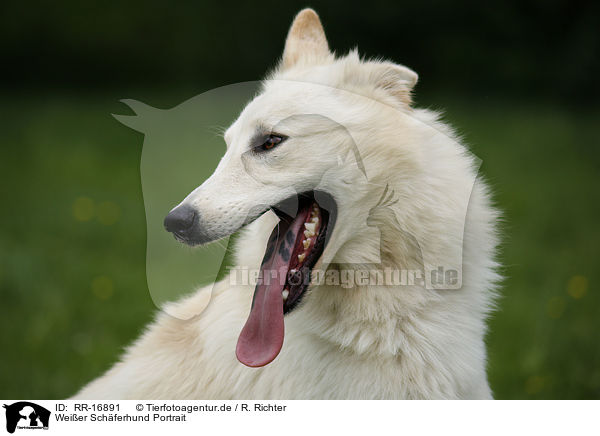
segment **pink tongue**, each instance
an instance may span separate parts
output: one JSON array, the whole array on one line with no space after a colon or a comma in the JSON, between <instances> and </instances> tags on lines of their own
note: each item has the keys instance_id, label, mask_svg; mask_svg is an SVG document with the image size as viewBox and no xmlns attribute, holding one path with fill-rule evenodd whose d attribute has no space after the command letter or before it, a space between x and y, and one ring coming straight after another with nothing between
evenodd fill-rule
<instances>
[{"instance_id":1,"label":"pink tongue","mask_svg":"<svg viewBox=\"0 0 600 436\"><path fill-rule=\"evenodd\" d=\"M250 367L260 367L266 365L275 359L282 348L284 337L284 320L282 292L294 249L294 244L306 218L306 213L299 213L288 228L282 220L274 229L267 245L266 253L261 268L262 281L256 287L249 317L239 336L236 351L237 358L242 363Z\"/></svg>"}]
</instances>

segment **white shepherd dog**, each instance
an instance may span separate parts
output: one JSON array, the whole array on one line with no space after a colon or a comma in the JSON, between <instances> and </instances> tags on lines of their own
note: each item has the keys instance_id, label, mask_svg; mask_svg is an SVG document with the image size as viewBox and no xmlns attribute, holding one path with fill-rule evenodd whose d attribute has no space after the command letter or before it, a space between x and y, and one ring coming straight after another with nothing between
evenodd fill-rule
<instances>
[{"instance_id":1,"label":"white shepherd dog","mask_svg":"<svg viewBox=\"0 0 600 436\"><path fill-rule=\"evenodd\" d=\"M211 242L244 228L237 241L236 264L245 270L259 270L261 279L256 286L238 283L230 276L170 306L127 351L119 363L80 391L76 398L105 399L484 399L492 398L486 375L486 319L493 306L496 282L497 213L491 206L487 188L477 175L478 162L434 112L412 108L410 95L418 76L406 67L389 62L361 60L355 52L337 58L330 52L320 20L311 8L299 12L291 27L279 67L265 82L262 90L224 134L228 149L212 176L167 215L164 226L180 241L193 245ZM322 272L325 280L314 280Z\"/></svg>"}]
</instances>

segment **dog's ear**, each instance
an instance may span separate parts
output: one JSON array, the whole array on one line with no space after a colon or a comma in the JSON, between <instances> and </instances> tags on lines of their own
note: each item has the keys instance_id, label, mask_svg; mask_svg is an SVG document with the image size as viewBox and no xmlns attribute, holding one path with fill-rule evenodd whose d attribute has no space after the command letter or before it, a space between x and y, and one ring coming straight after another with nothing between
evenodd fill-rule
<instances>
[{"instance_id":1,"label":"dog's ear","mask_svg":"<svg viewBox=\"0 0 600 436\"><path fill-rule=\"evenodd\" d=\"M379 62L369 62L369 82L375 84L375 86L384 90L403 103L410 106L412 102L411 93L418 80L418 75L413 71L407 67L389 62Z\"/></svg>"},{"instance_id":2,"label":"dog's ear","mask_svg":"<svg viewBox=\"0 0 600 436\"><path fill-rule=\"evenodd\" d=\"M289 30L282 59L280 68L284 70L300 64L309 65L319 63L331 56L323 27L317 14L313 9L308 8L300 11L294 20Z\"/></svg>"}]
</instances>

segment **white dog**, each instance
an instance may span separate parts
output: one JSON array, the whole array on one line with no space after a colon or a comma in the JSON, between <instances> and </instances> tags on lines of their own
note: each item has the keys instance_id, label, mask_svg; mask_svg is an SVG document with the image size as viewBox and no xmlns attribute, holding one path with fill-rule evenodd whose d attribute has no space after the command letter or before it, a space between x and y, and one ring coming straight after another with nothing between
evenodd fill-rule
<instances>
[{"instance_id":1,"label":"white dog","mask_svg":"<svg viewBox=\"0 0 600 436\"><path fill-rule=\"evenodd\" d=\"M170 306L127 351L120 362L77 394L77 398L104 399L203 399L491 399L486 373L486 318L492 308L497 277L495 260L497 212L491 207L486 185L477 177L477 161L433 112L412 108L410 95L418 77L411 69L389 62L361 60L355 52L336 58L330 51L316 12L306 8L295 18L288 35L279 68L264 82L263 89L224 134L228 149L214 173L166 217L165 226L181 241L193 245L214 241L244 227L237 242L237 266L260 269L262 279L256 286L233 284L231 276ZM373 281L369 271L374 268L386 272ZM314 282L316 271L325 272L326 281ZM355 281L338 281L352 271Z\"/></svg>"}]
</instances>

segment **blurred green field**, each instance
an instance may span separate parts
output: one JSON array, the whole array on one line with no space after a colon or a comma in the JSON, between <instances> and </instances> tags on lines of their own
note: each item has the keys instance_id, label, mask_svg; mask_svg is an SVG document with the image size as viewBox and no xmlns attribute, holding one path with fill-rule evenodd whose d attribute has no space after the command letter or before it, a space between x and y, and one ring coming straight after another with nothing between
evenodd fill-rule
<instances>
[{"instance_id":1,"label":"blurred green field","mask_svg":"<svg viewBox=\"0 0 600 436\"><path fill-rule=\"evenodd\" d=\"M0 220L0 325L3 352L0 361L0 395L4 398L62 398L73 394L77 389L110 366L121 351L152 318L155 309L147 289L145 269L146 229L139 168L143 136L117 123L109 114L128 112L117 100L125 95L108 93L65 96L46 94L26 97L6 94L0 102L2 124L0 157L2 212ZM493 186L498 206L504 211L502 259L505 278L499 307L489 326L489 376L496 398L600 398L600 295L597 275L600 256L600 231L597 222L600 211L600 113L544 104L463 100L449 97L436 99L433 108L445 108L448 120L454 124L484 163L481 170ZM152 105L170 107L195 94L169 95L142 93L136 96Z\"/></svg>"}]
</instances>

